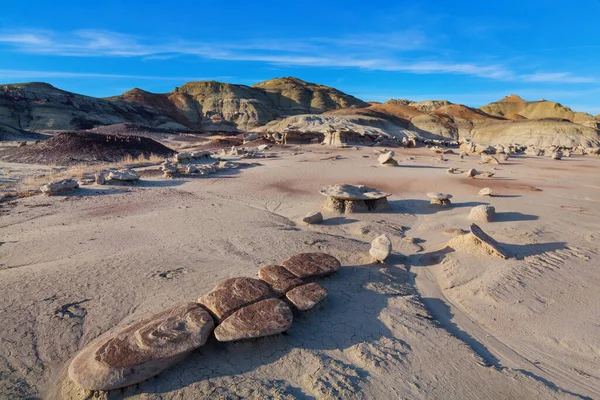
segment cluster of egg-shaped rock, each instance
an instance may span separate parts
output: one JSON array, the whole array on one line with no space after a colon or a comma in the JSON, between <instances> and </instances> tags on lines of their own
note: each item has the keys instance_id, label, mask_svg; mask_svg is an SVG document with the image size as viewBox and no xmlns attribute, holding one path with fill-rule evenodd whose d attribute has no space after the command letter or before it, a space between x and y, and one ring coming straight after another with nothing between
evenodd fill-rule
<instances>
[{"instance_id":1,"label":"cluster of egg-shaped rock","mask_svg":"<svg viewBox=\"0 0 600 400\"><path fill-rule=\"evenodd\" d=\"M280 264L261 267L258 272L259 279L244 277L232 278L222 281L210 292L197 300L170 308L94 342L82 350L71 362L68 369L68 376L85 390L109 390L126 387L143 381L159 373L185 357L196 349L204 345L212 332L218 341L226 342L272 335L286 331L291 326L293 318L292 307L302 312L311 309L326 297L328 291L313 281L336 272L342 264L334 257L323 253L300 253Z\"/></svg>"}]
</instances>

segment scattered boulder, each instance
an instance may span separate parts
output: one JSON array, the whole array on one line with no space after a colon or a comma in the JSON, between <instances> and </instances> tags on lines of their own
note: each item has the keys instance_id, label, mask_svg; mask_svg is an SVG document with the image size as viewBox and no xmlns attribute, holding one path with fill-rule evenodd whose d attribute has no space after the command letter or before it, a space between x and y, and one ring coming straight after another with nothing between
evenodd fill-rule
<instances>
[{"instance_id":1,"label":"scattered boulder","mask_svg":"<svg viewBox=\"0 0 600 400\"><path fill-rule=\"evenodd\" d=\"M264 151L270 149L270 146L267 144L264 144L260 145L256 148L260 151Z\"/></svg>"},{"instance_id":2,"label":"scattered boulder","mask_svg":"<svg viewBox=\"0 0 600 400\"><path fill-rule=\"evenodd\" d=\"M259 139L261 137L255 134L251 134L251 133L249 134L245 134L243 137L243 141L244 143Z\"/></svg>"},{"instance_id":3,"label":"scattered boulder","mask_svg":"<svg viewBox=\"0 0 600 400\"><path fill-rule=\"evenodd\" d=\"M396 166L398 165L397 161L393 159L394 154L395 155L394 151L389 151L384 153L383 153L378 157L378 161L381 165L386 166Z\"/></svg>"},{"instance_id":4,"label":"scattered boulder","mask_svg":"<svg viewBox=\"0 0 600 400\"><path fill-rule=\"evenodd\" d=\"M376 189L361 185L356 185L341 184L339 185L332 185L322 188L320 193L328 198L323 207L327 211L341 213L374 212L379 212L389 210L389 204L386 198L391 195Z\"/></svg>"},{"instance_id":5,"label":"scattered boulder","mask_svg":"<svg viewBox=\"0 0 600 400\"><path fill-rule=\"evenodd\" d=\"M309 279L321 277L329 275L337 271L341 266L340 262L333 256L323 253L302 253L293 256L282 263L283 267L297 277L303 279Z\"/></svg>"},{"instance_id":6,"label":"scattered boulder","mask_svg":"<svg viewBox=\"0 0 600 400\"><path fill-rule=\"evenodd\" d=\"M81 351L73 360L68 369L68 376L82 388L89 390L109 390L121 388L141 382L159 373L182 359L191 352L204 344L214 328L214 322L209 313L196 303L187 303L164 311L127 327L107 338L96 341Z\"/></svg>"},{"instance_id":7,"label":"scattered boulder","mask_svg":"<svg viewBox=\"0 0 600 400\"><path fill-rule=\"evenodd\" d=\"M430 204L433 205L443 207L448 207L452 204L450 200L453 196L450 194L441 193L437 192L431 192L426 194L431 199Z\"/></svg>"},{"instance_id":8,"label":"scattered boulder","mask_svg":"<svg viewBox=\"0 0 600 400\"><path fill-rule=\"evenodd\" d=\"M188 164L186 167L186 173L188 174L192 174L199 173L199 168L194 164Z\"/></svg>"},{"instance_id":9,"label":"scattered boulder","mask_svg":"<svg viewBox=\"0 0 600 400\"><path fill-rule=\"evenodd\" d=\"M259 279L269 284L274 291L279 295L283 295L288 291L297 286L303 284L302 280L283 267L278 265L268 265L260 268L258 274Z\"/></svg>"},{"instance_id":10,"label":"scattered boulder","mask_svg":"<svg viewBox=\"0 0 600 400\"><path fill-rule=\"evenodd\" d=\"M104 185L105 183L105 175L102 173L97 173L99 174L95 174L95 183L99 185Z\"/></svg>"},{"instance_id":11,"label":"scattered boulder","mask_svg":"<svg viewBox=\"0 0 600 400\"><path fill-rule=\"evenodd\" d=\"M377 262L384 262L392 252L392 242L387 234L382 234L376 238L372 241L371 246L369 253Z\"/></svg>"},{"instance_id":12,"label":"scattered boulder","mask_svg":"<svg viewBox=\"0 0 600 400\"><path fill-rule=\"evenodd\" d=\"M295 288L286 293L286 299L296 307L299 311L306 311L312 309L326 297L328 293L326 289L316 283L310 283Z\"/></svg>"},{"instance_id":13,"label":"scattered boulder","mask_svg":"<svg viewBox=\"0 0 600 400\"><path fill-rule=\"evenodd\" d=\"M178 163L172 163L168 161L166 161L161 164L161 167L160 167L163 172L165 177L171 177L178 173L179 165Z\"/></svg>"},{"instance_id":14,"label":"scattered boulder","mask_svg":"<svg viewBox=\"0 0 600 400\"><path fill-rule=\"evenodd\" d=\"M561 160L563 158L563 154L562 151L558 150L559 151L556 151L551 154L551 158L555 160Z\"/></svg>"},{"instance_id":15,"label":"scattered boulder","mask_svg":"<svg viewBox=\"0 0 600 400\"><path fill-rule=\"evenodd\" d=\"M322 213L317 211L318 212L312 212L308 214L303 218L303 222L307 223L308 224L319 224L323 222L323 217Z\"/></svg>"},{"instance_id":16,"label":"scattered boulder","mask_svg":"<svg viewBox=\"0 0 600 400\"><path fill-rule=\"evenodd\" d=\"M68 192L73 190L79 187L79 184L75 180L71 179L63 179L65 180L56 181L48 183L40 187L41 192L47 195L51 195Z\"/></svg>"},{"instance_id":17,"label":"scattered boulder","mask_svg":"<svg viewBox=\"0 0 600 400\"><path fill-rule=\"evenodd\" d=\"M491 188L487 187L486 188L482 188L478 193L479 196L491 196L493 191L492 190Z\"/></svg>"},{"instance_id":18,"label":"scattered boulder","mask_svg":"<svg viewBox=\"0 0 600 400\"><path fill-rule=\"evenodd\" d=\"M193 152L190 154L193 159L211 158L211 153L208 151L195 151L197 152Z\"/></svg>"},{"instance_id":19,"label":"scattered boulder","mask_svg":"<svg viewBox=\"0 0 600 400\"><path fill-rule=\"evenodd\" d=\"M487 154L481 154L481 162L484 164L495 164L499 165L500 164L499 160L495 157Z\"/></svg>"},{"instance_id":20,"label":"scattered boulder","mask_svg":"<svg viewBox=\"0 0 600 400\"><path fill-rule=\"evenodd\" d=\"M466 174L468 178L474 178L479 173L476 171L477 170L472 168L467 171Z\"/></svg>"},{"instance_id":21,"label":"scattered boulder","mask_svg":"<svg viewBox=\"0 0 600 400\"><path fill-rule=\"evenodd\" d=\"M182 153L177 153L174 158L176 162L183 162L188 161L192 159L192 155L190 153L184 152Z\"/></svg>"},{"instance_id":22,"label":"scattered boulder","mask_svg":"<svg viewBox=\"0 0 600 400\"><path fill-rule=\"evenodd\" d=\"M274 296L274 294L269 286L261 280L244 277L226 279L218 284L211 292L199 298L198 302L210 311L216 318L218 323L242 307L255 302L269 298Z\"/></svg>"},{"instance_id":23,"label":"scattered boulder","mask_svg":"<svg viewBox=\"0 0 600 400\"><path fill-rule=\"evenodd\" d=\"M122 181L136 181L140 179L140 177L138 173L132 170L128 169L121 169L117 171L110 171L108 176L109 180Z\"/></svg>"},{"instance_id":24,"label":"scattered boulder","mask_svg":"<svg viewBox=\"0 0 600 400\"><path fill-rule=\"evenodd\" d=\"M286 331L291 326L293 319L293 314L291 308L283 301L272 297L271 299L263 300L240 309L235 312L228 317L215 329L214 333L217 340L223 342L254 338L277 334Z\"/></svg>"},{"instance_id":25,"label":"scattered boulder","mask_svg":"<svg viewBox=\"0 0 600 400\"><path fill-rule=\"evenodd\" d=\"M469 214L468 219L478 222L491 222L495 219L496 213L495 208L490 205L478 205L471 209Z\"/></svg>"}]
</instances>

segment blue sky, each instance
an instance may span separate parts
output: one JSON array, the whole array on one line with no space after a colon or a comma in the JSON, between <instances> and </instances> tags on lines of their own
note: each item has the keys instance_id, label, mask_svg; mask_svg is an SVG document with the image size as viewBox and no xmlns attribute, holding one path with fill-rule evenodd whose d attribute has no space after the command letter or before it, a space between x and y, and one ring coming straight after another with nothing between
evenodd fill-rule
<instances>
[{"instance_id":1,"label":"blue sky","mask_svg":"<svg viewBox=\"0 0 600 400\"><path fill-rule=\"evenodd\" d=\"M318 1L287 2L275 1L252 2L154 1L150 0L54 1L3 1L0 19L0 83L44 81L66 90L94 96L111 96L136 87L155 92L167 92L187 81L209 79L250 85L273 77L294 76L309 81L333 86L365 100L384 101L389 98L444 99L473 106L480 106L514 92L529 100L546 99L558 101L575 109L600 114L600 23L600 1L565 2L528 0L495 2L465 1Z\"/></svg>"}]
</instances>

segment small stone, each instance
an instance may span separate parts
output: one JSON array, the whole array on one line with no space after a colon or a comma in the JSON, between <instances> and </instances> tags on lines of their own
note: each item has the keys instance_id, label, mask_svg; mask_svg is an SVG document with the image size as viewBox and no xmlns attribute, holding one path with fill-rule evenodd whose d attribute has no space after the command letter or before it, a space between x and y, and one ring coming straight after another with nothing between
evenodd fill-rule
<instances>
[{"instance_id":1,"label":"small stone","mask_svg":"<svg viewBox=\"0 0 600 400\"><path fill-rule=\"evenodd\" d=\"M186 173L189 174L199 173L199 170L197 166L193 164L188 164L186 167Z\"/></svg>"},{"instance_id":2,"label":"small stone","mask_svg":"<svg viewBox=\"0 0 600 400\"><path fill-rule=\"evenodd\" d=\"M301 285L303 281L283 267L276 265L268 265L261 267L258 271L258 275L259 279L269 284L278 295L283 295L288 291L296 286Z\"/></svg>"},{"instance_id":3,"label":"small stone","mask_svg":"<svg viewBox=\"0 0 600 400\"><path fill-rule=\"evenodd\" d=\"M310 283L305 285L299 286L291 290L286 294L286 298L300 311L306 311L311 309L323 300L327 295L327 290L316 283Z\"/></svg>"},{"instance_id":4,"label":"small stone","mask_svg":"<svg viewBox=\"0 0 600 400\"><path fill-rule=\"evenodd\" d=\"M490 155L484 154L482 154L481 157L481 162L485 164L500 164L499 160L495 157Z\"/></svg>"},{"instance_id":5,"label":"small stone","mask_svg":"<svg viewBox=\"0 0 600 400\"><path fill-rule=\"evenodd\" d=\"M282 300L274 298L260 301L242 308L232 314L227 318L215 329L214 333L217 340L223 342L254 338L277 334L286 331L291 326L293 319L293 313L289 306Z\"/></svg>"},{"instance_id":6,"label":"small stone","mask_svg":"<svg viewBox=\"0 0 600 400\"><path fill-rule=\"evenodd\" d=\"M89 390L109 390L121 388L138 383L155 375L168 368L205 343L214 328L214 322L209 313L197 303L187 303L167 310L129 326L84 348L73 360L68 369L68 376L82 388Z\"/></svg>"},{"instance_id":7,"label":"small stone","mask_svg":"<svg viewBox=\"0 0 600 400\"><path fill-rule=\"evenodd\" d=\"M469 169L466 174L468 178L472 178L476 176L477 174L478 176L478 172L474 169Z\"/></svg>"},{"instance_id":8,"label":"small stone","mask_svg":"<svg viewBox=\"0 0 600 400\"><path fill-rule=\"evenodd\" d=\"M209 158L211 157L211 153L208 151L195 151L197 152L193 152L190 154L192 158L197 159L205 158Z\"/></svg>"},{"instance_id":9,"label":"small stone","mask_svg":"<svg viewBox=\"0 0 600 400\"><path fill-rule=\"evenodd\" d=\"M251 278L242 277L227 279L218 284L211 292L199 298L197 302L206 307L217 319L218 323L242 307L255 302L275 296L268 284L260 280Z\"/></svg>"},{"instance_id":10,"label":"small stone","mask_svg":"<svg viewBox=\"0 0 600 400\"><path fill-rule=\"evenodd\" d=\"M270 146L266 144L261 144L263 145L260 145L256 148L260 151L264 151L269 149L270 147Z\"/></svg>"},{"instance_id":11,"label":"small stone","mask_svg":"<svg viewBox=\"0 0 600 400\"><path fill-rule=\"evenodd\" d=\"M175 155L175 161L179 162L191 160L192 156L190 153L185 152L181 153L179 153Z\"/></svg>"},{"instance_id":12,"label":"small stone","mask_svg":"<svg viewBox=\"0 0 600 400\"><path fill-rule=\"evenodd\" d=\"M101 173L97 174L95 174L95 183L99 185L104 185L105 183L105 175Z\"/></svg>"},{"instance_id":13,"label":"small stone","mask_svg":"<svg viewBox=\"0 0 600 400\"><path fill-rule=\"evenodd\" d=\"M378 157L378 161L380 164L384 164L390 161L391 160L393 160L393 156L395 155L394 151L390 151L383 153Z\"/></svg>"},{"instance_id":14,"label":"small stone","mask_svg":"<svg viewBox=\"0 0 600 400\"><path fill-rule=\"evenodd\" d=\"M303 218L303 222L307 223L308 224L318 224L322 222L323 222L323 216L321 212L312 212L308 214Z\"/></svg>"},{"instance_id":15,"label":"small stone","mask_svg":"<svg viewBox=\"0 0 600 400\"><path fill-rule=\"evenodd\" d=\"M340 262L334 257L324 253L303 253L292 256L281 264L282 266L297 277L303 279L315 278L329 275L337 271L341 266Z\"/></svg>"},{"instance_id":16,"label":"small stone","mask_svg":"<svg viewBox=\"0 0 600 400\"><path fill-rule=\"evenodd\" d=\"M490 205L479 205L472 208L469 214L468 219L478 222L492 222L495 217L496 213L495 208Z\"/></svg>"},{"instance_id":17,"label":"small stone","mask_svg":"<svg viewBox=\"0 0 600 400\"><path fill-rule=\"evenodd\" d=\"M79 187L79 184L75 180L71 179L66 179L62 180L48 183L42 186L40 189L43 193L47 195L51 195L59 193L63 193L71 191Z\"/></svg>"},{"instance_id":18,"label":"small stone","mask_svg":"<svg viewBox=\"0 0 600 400\"><path fill-rule=\"evenodd\" d=\"M492 189L488 187L481 189L478 193L478 195L483 196L491 196L492 194Z\"/></svg>"},{"instance_id":19,"label":"small stone","mask_svg":"<svg viewBox=\"0 0 600 400\"><path fill-rule=\"evenodd\" d=\"M390 239L387 234L382 234L376 238L372 241L371 246L369 253L377 262L384 262L388 257L391 253L392 249L392 244Z\"/></svg>"},{"instance_id":20,"label":"small stone","mask_svg":"<svg viewBox=\"0 0 600 400\"><path fill-rule=\"evenodd\" d=\"M556 151L551 154L551 158L555 160L561 160L563 156L563 153L560 151Z\"/></svg>"}]
</instances>

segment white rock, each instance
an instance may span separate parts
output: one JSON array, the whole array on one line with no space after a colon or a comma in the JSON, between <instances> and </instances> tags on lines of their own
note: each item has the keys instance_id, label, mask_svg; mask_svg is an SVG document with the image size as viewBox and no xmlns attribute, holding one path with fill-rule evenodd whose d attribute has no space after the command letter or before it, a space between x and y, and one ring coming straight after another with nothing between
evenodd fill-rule
<instances>
[{"instance_id":1,"label":"white rock","mask_svg":"<svg viewBox=\"0 0 600 400\"><path fill-rule=\"evenodd\" d=\"M472 208L469 214L468 219L473 221L480 222L491 222L495 219L496 213L495 208L490 205L480 205Z\"/></svg>"},{"instance_id":2,"label":"white rock","mask_svg":"<svg viewBox=\"0 0 600 400\"><path fill-rule=\"evenodd\" d=\"M190 164L186 166L186 173L189 174L198 173L199 171L198 167L197 166L193 164Z\"/></svg>"},{"instance_id":3,"label":"white rock","mask_svg":"<svg viewBox=\"0 0 600 400\"><path fill-rule=\"evenodd\" d=\"M124 169L120 169L122 170L115 171L111 171L108 176L109 180L126 181L135 181L140 179L140 177L138 173L132 170Z\"/></svg>"},{"instance_id":4,"label":"white rock","mask_svg":"<svg viewBox=\"0 0 600 400\"><path fill-rule=\"evenodd\" d=\"M323 216L321 212L312 212L308 214L303 218L303 222L307 223L308 224L318 224L322 222L323 222Z\"/></svg>"},{"instance_id":5,"label":"white rock","mask_svg":"<svg viewBox=\"0 0 600 400\"><path fill-rule=\"evenodd\" d=\"M380 262L384 262L390 254L392 250L392 244L390 239L387 234L383 234L376 238L372 241L371 246L369 253L376 261Z\"/></svg>"},{"instance_id":6,"label":"white rock","mask_svg":"<svg viewBox=\"0 0 600 400\"><path fill-rule=\"evenodd\" d=\"M378 157L378 161L380 164L384 164L388 162L393 159L394 154L395 155L394 151L389 151L382 154Z\"/></svg>"},{"instance_id":7,"label":"white rock","mask_svg":"<svg viewBox=\"0 0 600 400\"><path fill-rule=\"evenodd\" d=\"M484 188L479 191L478 194L481 196L491 196L492 192L492 189L488 187L489 188Z\"/></svg>"},{"instance_id":8,"label":"white rock","mask_svg":"<svg viewBox=\"0 0 600 400\"><path fill-rule=\"evenodd\" d=\"M179 153L175 155L175 160L179 162L190 160L192 157L193 156L189 153L185 153Z\"/></svg>"},{"instance_id":9,"label":"white rock","mask_svg":"<svg viewBox=\"0 0 600 400\"><path fill-rule=\"evenodd\" d=\"M66 179L62 180L48 183L42 186L40 189L44 194L52 195L53 194L67 192L75 189L79 187L79 184L75 180L71 179Z\"/></svg>"},{"instance_id":10,"label":"white rock","mask_svg":"<svg viewBox=\"0 0 600 400\"><path fill-rule=\"evenodd\" d=\"M104 185L105 183L105 175L102 173L98 173L100 174L95 174L95 183L99 185Z\"/></svg>"}]
</instances>

